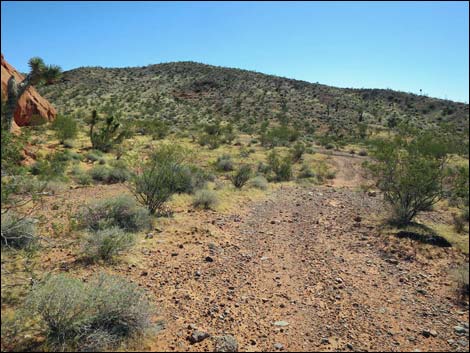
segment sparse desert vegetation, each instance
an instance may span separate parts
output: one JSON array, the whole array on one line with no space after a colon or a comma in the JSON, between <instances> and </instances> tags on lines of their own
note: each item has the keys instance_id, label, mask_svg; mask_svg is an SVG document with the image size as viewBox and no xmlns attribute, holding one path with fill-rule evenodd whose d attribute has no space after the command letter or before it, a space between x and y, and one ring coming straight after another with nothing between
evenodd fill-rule
<instances>
[{"instance_id":1,"label":"sparse desert vegetation","mask_svg":"<svg viewBox=\"0 0 470 353\"><path fill-rule=\"evenodd\" d=\"M19 83L3 75L21 77L2 57L1 203L2 351L422 351L468 351L469 285L469 104L387 89L340 88L254 72L186 61L125 68L83 67L65 71L34 56L29 63L29 71ZM36 110L19 101L29 93ZM14 114L17 105L23 115Z\"/></svg>"}]
</instances>

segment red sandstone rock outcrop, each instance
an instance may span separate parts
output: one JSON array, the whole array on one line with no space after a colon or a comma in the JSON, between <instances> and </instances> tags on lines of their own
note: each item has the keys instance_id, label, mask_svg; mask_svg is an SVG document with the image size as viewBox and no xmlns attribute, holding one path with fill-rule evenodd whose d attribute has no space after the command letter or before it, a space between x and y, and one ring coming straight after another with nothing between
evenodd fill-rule
<instances>
[{"instance_id":1,"label":"red sandstone rock outcrop","mask_svg":"<svg viewBox=\"0 0 470 353\"><path fill-rule=\"evenodd\" d=\"M14 120L18 126L22 126L29 125L33 116L38 115L48 121L54 120L56 116L56 110L47 100L40 96L34 87L29 87L24 95L20 99L14 115ZM13 74L19 84L25 77L10 65L7 63L2 54L1 57L1 93L3 98L6 98L7 85L9 79Z\"/></svg>"}]
</instances>

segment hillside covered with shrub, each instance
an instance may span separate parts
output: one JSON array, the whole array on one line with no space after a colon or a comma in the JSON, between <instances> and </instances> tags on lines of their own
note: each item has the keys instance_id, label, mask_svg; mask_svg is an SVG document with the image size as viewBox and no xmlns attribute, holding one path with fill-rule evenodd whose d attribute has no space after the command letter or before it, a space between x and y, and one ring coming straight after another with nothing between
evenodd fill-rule
<instances>
[{"instance_id":1,"label":"hillside covered with shrub","mask_svg":"<svg viewBox=\"0 0 470 353\"><path fill-rule=\"evenodd\" d=\"M111 107L121 113L123 117L135 119L157 119L185 127L189 124L220 119L233 122L243 131L250 133L266 121L287 123L306 133L331 128L342 131L346 135L360 123L376 127L392 127L403 121L422 128L451 123L460 132L468 132L469 110L468 104L460 103L409 93L378 89L357 89L339 88L269 75L251 71L213 66L192 62L176 62L130 68L115 68L85 67L66 71L59 82L39 88L39 92L64 114L75 112L80 116L90 115L93 109L104 110Z\"/></svg>"}]
</instances>

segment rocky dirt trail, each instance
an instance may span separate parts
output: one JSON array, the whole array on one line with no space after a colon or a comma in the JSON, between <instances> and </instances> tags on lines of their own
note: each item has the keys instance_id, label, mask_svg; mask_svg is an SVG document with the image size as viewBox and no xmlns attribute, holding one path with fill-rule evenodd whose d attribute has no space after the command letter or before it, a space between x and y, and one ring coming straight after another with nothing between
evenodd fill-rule
<instances>
[{"instance_id":1,"label":"rocky dirt trail","mask_svg":"<svg viewBox=\"0 0 470 353\"><path fill-rule=\"evenodd\" d=\"M437 249L432 261L405 261L383 251L383 240L379 236L371 217L382 209L381 199L346 188L320 187L285 187L270 195L268 200L250 205L238 215L207 214L205 222L219 229L221 235L215 238L198 232L161 246L158 251L145 254L149 269L141 274L142 282L160 302L165 326L148 345L148 350L213 351L215 337L226 334L235 336L240 351L331 351L335 350L348 351L430 351L437 350L466 351L468 347L468 308L458 303L448 270L461 260L461 255L451 249Z\"/></svg>"}]
</instances>

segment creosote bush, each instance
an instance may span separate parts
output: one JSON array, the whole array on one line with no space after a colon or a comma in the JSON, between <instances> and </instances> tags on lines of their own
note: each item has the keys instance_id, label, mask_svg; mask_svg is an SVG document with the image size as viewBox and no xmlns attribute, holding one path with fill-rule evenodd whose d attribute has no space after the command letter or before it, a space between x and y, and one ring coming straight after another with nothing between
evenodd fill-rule
<instances>
[{"instance_id":1,"label":"creosote bush","mask_svg":"<svg viewBox=\"0 0 470 353\"><path fill-rule=\"evenodd\" d=\"M55 130L57 137L62 145L67 140L72 140L76 138L78 131L78 126L76 122L73 117L66 115L57 115L56 119L53 122L51 126Z\"/></svg>"},{"instance_id":2,"label":"creosote bush","mask_svg":"<svg viewBox=\"0 0 470 353\"><path fill-rule=\"evenodd\" d=\"M218 202L217 194L214 191L205 189L203 189L196 191L196 192L193 199L193 206L197 208L209 209L213 209L217 206Z\"/></svg>"},{"instance_id":3,"label":"creosote bush","mask_svg":"<svg viewBox=\"0 0 470 353\"><path fill-rule=\"evenodd\" d=\"M372 153L375 161L367 165L377 179L377 185L384 193L385 200L392 206L393 212L391 221L399 225L405 225L410 223L418 213L429 209L445 196L444 184L448 176L446 171L447 149L445 141L431 132L425 132L417 135L408 137L401 134L391 139L386 140L380 139L373 141L373 148Z\"/></svg>"},{"instance_id":4,"label":"creosote bush","mask_svg":"<svg viewBox=\"0 0 470 353\"><path fill-rule=\"evenodd\" d=\"M127 232L116 226L88 233L87 232L82 244L82 253L84 258L90 261L102 260L106 262L112 261L116 256L130 249L134 245L135 241L134 235Z\"/></svg>"},{"instance_id":5,"label":"creosote bush","mask_svg":"<svg viewBox=\"0 0 470 353\"><path fill-rule=\"evenodd\" d=\"M158 146L151 154L140 170L134 175L132 187L132 191L139 202L147 207L151 214L157 213L161 214L165 203L170 199L173 194L192 191L194 183L191 173L191 168L185 164L185 160L187 153L185 150L175 145L165 145Z\"/></svg>"},{"instance_id":6,"label":"creosote bush","mask_svg":"<svg viewBox=\"0 0 470 353\"><path fill-rule=\"evenodd\" d=\"M273 180L278 182L285 181L289 181L292 177L292 162L290 156L287 156L283 158L280 157L274 149L268 156L268 164L270 169L274 174Z\"/></svg>"},{"instance_id":7,"label":"creosote bush","mask_svg":"<svg viewBox=\"0 0 470 353\"><path fill-rule=\"evenodd\" d=\"M95 231L117 226L126 231L133 232L151 228L151 218L148 212L145 208L139 206L135 200L130 196L124 195L108 199L95 203L83 210L79 216L79 223L82 228L86 228Z\"/></svg>"},{"instance_id":8,"label":"creosote bush","mask_svg":"<svg viewBox=\"0 0 470 353\"><path fill-rule=\"evenodd\" d=\"M300 142L295 143L293 147L291 149L292 160L295 164L296 163L301 160L302 156L304 153L306 148L304 144L303 143L299 141Z\"/></svg>"},{"instance_id":9,"label":"creosote bush","mask_svg":"<svg viewBox=\"0 0 470 353\"><path fill-rule=\"evenodd\" d=\"M251 176L252 172L252 170L250 166L245 164L246 165L241 165L234 175L231 176L231 180L233 185L237 188L240 189L247 183Z\"/></svg>"},{"instance_id":10,"label":"creosote bush","mask_svg":"<svg viewBox=\"0 0 470 353\"><path fill-rule=\"evenodd\" d=\"M293 142L297 140L299 136L299 132L285 125L280 126L271 128L271 129L261 133L261 137L260 139L263 146L271 147L282 146L287 146L291 142Z\"/></svg>"},{"instance_id":11,"label":"creosote bush","mask_svg":"<svg viewBox=\"0 0 470 353\"><path fill-rule=\"evenodd\" d=\"M145 296L144 292L136 285L128 282L118 277L102 274L93 278L89 282L85 283L78 279L62 275L53 275L34 285L26 301L26 308L30 315L38 319L47 341L45 342L54 350L66 350L97 351L116 348L118 344L129 338L144 334L150 328L153 308Z\"/></svg>"}]
</instances>

